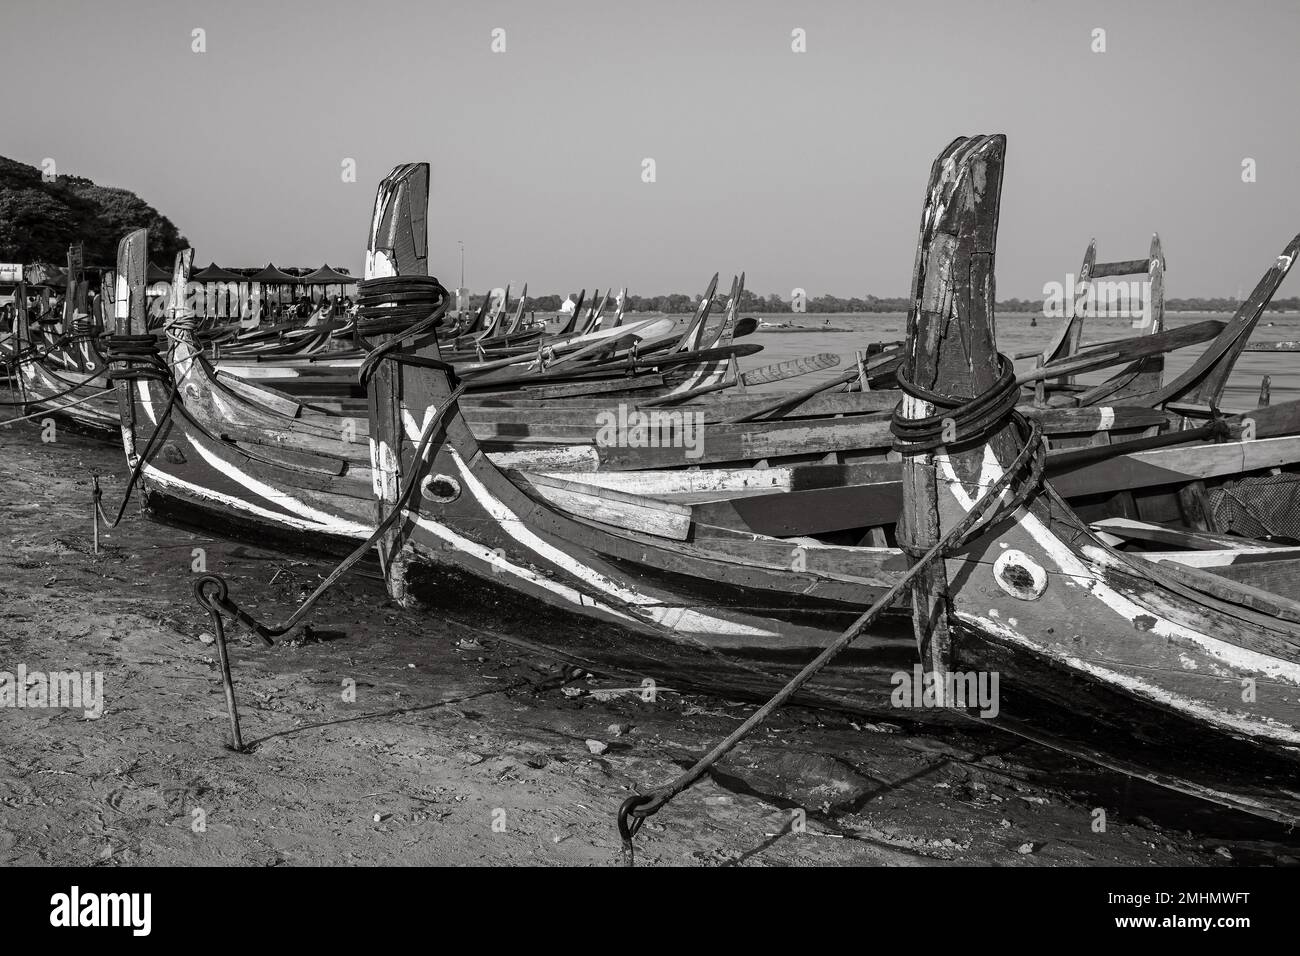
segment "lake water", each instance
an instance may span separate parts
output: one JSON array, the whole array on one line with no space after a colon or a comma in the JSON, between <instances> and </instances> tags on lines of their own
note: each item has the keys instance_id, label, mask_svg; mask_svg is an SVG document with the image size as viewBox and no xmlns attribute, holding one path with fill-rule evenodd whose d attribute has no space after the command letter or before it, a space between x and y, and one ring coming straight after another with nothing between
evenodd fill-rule
<instances>
[{"instance_id":1,"label":"lake water","mask_svg":"<svg viewBox=\"0 0 1300 956\"><path fill-rule=\"evenodd\" d=\"M764 387L763 391L798 391L842 373L853 362L855 350L871 343L903 340L906 315L889 313L808 315L756 315L761 321L808 327L807 331L772 333L757 331L741 342L761 344L764 351L740 360L742 371L819 352L833 352L841 355L841 364L831 370L809 374ZM1224 410L1243 411L1256 407L1262 378L1270 375L1272 404L1300 398L1300 352L1242 353L1234 368L1222 401ZM1030 327L1031 313L1006 313L998 317L998 348L1007 355L1045 347L1062 320L1039 318L1037 327ZM1253 332L1251 342L1300 341L1300 313L1265 313ZM1132 320L1087 318L1084 325L1084 345L1143 334L1132 328ZM1166 382L1188 368L1207 345L1199 344L1166 355ZM1232 317L1224 313L1166 313L1167 330L1213 318L1226 323ZM1121 366L1077 377L1085 385L1100 382L1117 371ZM816 328L828 322L833 327L854 329L848 333L821 332ZM1017 371L1032 368L1035 362L1031 359L1016 361Z\"/></svg>"}]
</instances>

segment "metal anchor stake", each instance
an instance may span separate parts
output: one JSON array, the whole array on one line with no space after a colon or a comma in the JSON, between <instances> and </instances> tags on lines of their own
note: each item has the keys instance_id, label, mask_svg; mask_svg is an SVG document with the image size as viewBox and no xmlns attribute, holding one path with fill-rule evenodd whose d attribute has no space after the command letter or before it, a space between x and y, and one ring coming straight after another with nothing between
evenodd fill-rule
<instances>
[{"instance_id":1,"label":"metal anchor stake","mask_svg":"<svg viewBox=\"0 0 1300 956\"><path fill-rule=\"evenodd\" d=\"M218 650L221 675L231 730L232 749L239 753L245 752L240 729L239 719L220 605L228 600L228 590L224 579L211 575L205 575L196 582L194 588L196 599L200 605L209 611L213 623L214 635ZM203 589L209 583L214 584L216 593L215 601Z\"/></svg>"}]
</instances>

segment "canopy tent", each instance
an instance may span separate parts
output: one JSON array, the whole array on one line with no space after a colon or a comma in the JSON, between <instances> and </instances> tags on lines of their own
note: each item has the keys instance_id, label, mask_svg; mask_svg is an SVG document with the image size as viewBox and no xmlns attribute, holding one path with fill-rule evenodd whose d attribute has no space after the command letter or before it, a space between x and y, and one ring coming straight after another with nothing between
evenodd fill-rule
<instances>
[{"instance_id":1,"label":"canopy tent","mask_svg":"<svg viewBox=\"0 0 1300 956\"><path fill-rule=\"evenodd\" d=\"M274 264L269 262L265 268L249 277L249 281L258 283L262 291L262 299L268 303L272 298L269 289L275 289L274 300L277 304L283 305L285 299L284 294L285 288L300 283L300 278L277 268Z\"/></svg>"},{"instance_id":2,"label":"canopy tent","mask_svg":"<svg viewBox=\"0 0 1300 956\"><path fill-rule=\"evenodd\" d=\"M333 269L326 264L308 275L301 277L298 281L306 285L343 285L354 284L359 281L357 277L346 274Z\"/></svg>"},{"instance_id":3,"label":"canopy tent","mask_svg":"<svg viewBox=\"0 0 1300 956\"><path fill-rule=\"evenodd\" d=\"M171 272L149 261L146 271L146 281L150 284L157 282L170 282L173 277Z\"/></svg>"},{"instance_id":4,"label":"canopy tent","mask_svg":"<svg viewBox=\"0 0 1300 956\"><path fill-rule=\"evenodd\" d=\"M295 284L304 281L299 277L287 273L275 267L272 263L268 263L266 267L254 275L248 277L249 281L275 285L288 284Z\"/></svg>"},{"instance_id":5,"label":"canopy tent","mask_svg":"<svg viewBox=\"0 0 1300 956\"><path fill-rule=\"evenodd\" d=\"M248 277L222 268L212 262L208 267L190 275L191 281L202 282L243 282L248 281Z\"/></svg>"},{"instance_id":6,"label":"canopy tent","mask_svg":"<svg viewBox=\"0 0 1300 956\"><path fill-rule=\"evenodd\" d=\"M340 298L345 294L345 286L354 285L359 281L357 277L336 271L326 264L298 280L301 284L309 286L321 286L325 287L337 285ZM322 294L314 297L318 301L322 299L326 290L322 290Z\"/></svg>"},{"instance_id":7,"label":"canopy tent","mask_svg":"<svg viewBox=\"0 0 1300 956\"><path fill-rule=\"evenodd\" d=\"M196 302L196 311L203 315L221 318L243 317L248 310L248 277L220 267L213 262L209 266L190 275L190 282L205 286L201 305Z\"/></svg>"}]
</instances>

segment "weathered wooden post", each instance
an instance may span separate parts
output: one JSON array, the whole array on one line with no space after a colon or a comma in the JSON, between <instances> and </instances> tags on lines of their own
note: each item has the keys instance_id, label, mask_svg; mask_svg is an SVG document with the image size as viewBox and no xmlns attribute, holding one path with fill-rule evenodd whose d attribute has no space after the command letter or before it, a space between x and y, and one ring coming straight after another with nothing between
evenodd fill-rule
<instances>
[{"instance_id":1,"label":"weathered wooden post","mask_svg":"<svg viewBox=\"0 0 1300 956\"><path fill-rule=\"evenodd\" d=\"M113 334L123 336L147 334L147 261L149 232L145 229L138 229L121 238L118 246L113 295ZM117 381L115 385L127 461L133 468L136 462L134 444L135 428L135 399L132 393L136 382L128 377Z\"/></svg>"},{"instance_id":2,"label":"weathered wooden post","mask_svg":"<svg viewBox=\"0 0 1300 956\"><path fill-rule=\"evenodd\" d=\"M424 414L426 409L440 407L447 392L442 376L404 376L403 368L391 361L381 361L374 369L368 388L372 429L370 438L374 489L377 502L377 523L382 523L397 506L401 477L415 468L413 455L422 423L413 417ZM399 277L427 277L427 209L429 189L429 167L426 162L397 166L380 185L375 204L365 266L365 280ZM390 595L398 601L406 598L405 570L400 559L404 530L400 518L383 534L377 547ZM430 334L411 354L435 360L440 356L435 338ZM367 302L367 285L359 290L362 320L383 316ZM390 297L393 309L422 293L403 292ZM390 337L378 336L382 345Z\"/></svg>"},{"instance_id":3,"label":"weathered wooden post","mask_svg":"<svg viewBox=\"0 0 1300 956\"><path fill-rule=\"evenodd\" d=\"M1002 371L995 344L994 261L1005 144L1004 135L958 139L939 156L932 169L914 269L913 304L908 317L908 348L900 374L908 383L900 416L912 420L945 418L948 399L959 404L989 391L999 380ZM971 500L979 497L985 446L980 440L969 451L953 444L953 421L938 422L939 444L902 452L904 511L898 534L900 544L915 560L966 514L945 484L959 484ZM949 595L945 563L937 561L919 575L912 592L914 629L923 668L933 675L936 687L944 686L952 661L952 637L948 627ZM988 443L1004 462L1014 457L1019 444L1004 428ZM930 402L924 393L943 400Z\"/></svg>"}]
</instances>

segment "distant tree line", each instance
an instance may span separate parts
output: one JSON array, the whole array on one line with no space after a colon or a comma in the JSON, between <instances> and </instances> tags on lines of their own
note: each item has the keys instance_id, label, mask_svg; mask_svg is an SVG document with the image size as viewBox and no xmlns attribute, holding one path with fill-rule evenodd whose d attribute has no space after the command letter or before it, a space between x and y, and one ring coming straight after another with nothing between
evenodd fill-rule
<instances>
[{"instance_id":1,"label":"distant tree line","mask_svg":"<svg viewBox=\"0 0 1300 956\"><path fill-rule=\"evenodd\" d=\"M150 229L150 256L154 261L168 262L189 243L172 222L138 196L125 189L97 185L91 180L76 176L58 175L47 183L38 168L0 156L0 261L30 264L38 263L65 264L69 245L79 241L85 244L85 263L93 265L115 264L118 241L127 233L141 227Z\"/></svg>"}]
</instances>

